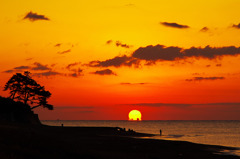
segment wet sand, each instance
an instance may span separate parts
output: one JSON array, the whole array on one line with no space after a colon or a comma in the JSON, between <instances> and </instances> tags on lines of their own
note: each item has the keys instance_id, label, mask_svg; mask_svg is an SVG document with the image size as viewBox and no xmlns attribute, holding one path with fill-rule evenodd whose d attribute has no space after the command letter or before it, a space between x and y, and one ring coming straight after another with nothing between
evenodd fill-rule
<instances>
[{"instance_id":1,"label":"wet sand","mask_svg":"<svg viewBox=\"0 0 240 159\"><path fill-rule=\"evenodd\" d=\"M146 134L124 131L120 131L119 128L103 127L64 127L42 126L16 125L2 124L0 126L0 159L240 159L240 157L221 153L223 151L230 150L235 150L235 148L227 147L198 144L182 141L157 140L151 139L141 139L136 137L153 136L150 134Z\"/></svg>"}]
</instances>

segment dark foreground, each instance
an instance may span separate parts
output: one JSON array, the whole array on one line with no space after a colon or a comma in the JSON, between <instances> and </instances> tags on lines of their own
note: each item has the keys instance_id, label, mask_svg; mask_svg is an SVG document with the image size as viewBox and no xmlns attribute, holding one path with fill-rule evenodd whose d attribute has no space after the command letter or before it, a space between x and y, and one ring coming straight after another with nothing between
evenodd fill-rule
<instances>
[{"instance_id":1,"label":"dark foreground","mask_svg":"<svg viewBox=\"0 0 240 159\"><path fill-rule=\"evenodd\" d=\"M108 128L76 127L68 127L32 126L28 126L4 125L0 125L0 159L240 159L238 156L224 155L220 153L220 151L227 150L232 150L235 148L231 148L219 146L212 146L180 141L153 140L151 139L138 139L132 137L143 136L148 136L148 134L142 134L131 132L118 131L117 128Z\"/></svg>"}]
</instances>

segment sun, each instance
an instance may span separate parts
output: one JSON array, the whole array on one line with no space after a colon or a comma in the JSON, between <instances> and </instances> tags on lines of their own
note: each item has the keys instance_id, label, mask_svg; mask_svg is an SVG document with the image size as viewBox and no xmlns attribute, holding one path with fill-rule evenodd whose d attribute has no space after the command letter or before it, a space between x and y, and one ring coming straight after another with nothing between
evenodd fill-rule
<instances>
[{"instance_id":1,"label":"sun","mask_svg":"<svg viewBox=\"0 0 240 159\"><path fill-rule=\"evenodd\" d=\"M132 120L137 121L141 121L142 119L141 118L142 116L140 111L138 110L131 110L128 115L129 116L129 120L134 121Z\"/></svg>"}]
</instances>

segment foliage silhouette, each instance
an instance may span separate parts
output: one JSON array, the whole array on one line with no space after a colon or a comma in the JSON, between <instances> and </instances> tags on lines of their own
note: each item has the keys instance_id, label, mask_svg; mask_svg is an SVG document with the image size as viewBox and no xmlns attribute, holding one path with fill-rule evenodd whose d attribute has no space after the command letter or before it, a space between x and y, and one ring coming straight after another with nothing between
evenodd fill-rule
<instances>
[{"instance_id":1,"label":"foliage silhouette","mask_svg":"<svg viewBox=\"0 0 240 159\"><path fill-rule=\"evenodd\" d=\"M6 84L4 88L4 91L10 90L10 98L14 100L23 102L24 104L28 104L28 103L32 106L31 109L33 109L41 106L50 110L53 110L53 105L49 104L48 104L47 100L51 95L51 93L50 92L45 90L44 86L42 86L35 81L35 80L30 77L30 72L27 71L23 73L25 74L17 73L12 76Z\"/></svg>"}]
</instances>

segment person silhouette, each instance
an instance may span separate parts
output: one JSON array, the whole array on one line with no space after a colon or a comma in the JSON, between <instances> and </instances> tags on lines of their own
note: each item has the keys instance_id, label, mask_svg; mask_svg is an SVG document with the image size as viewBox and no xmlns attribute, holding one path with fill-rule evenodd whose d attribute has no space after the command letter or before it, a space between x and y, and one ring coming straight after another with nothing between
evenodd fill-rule
<instances>
[{"instance_id":1,"label":"person silhouette","mask_svg":"<svg viewBox=\"0 0 240 159\"><path fill-rule=\"evenodd\" d=\"M160 128L160 136L162 136L162 130Z\"/></svg>"}]
</instances>

